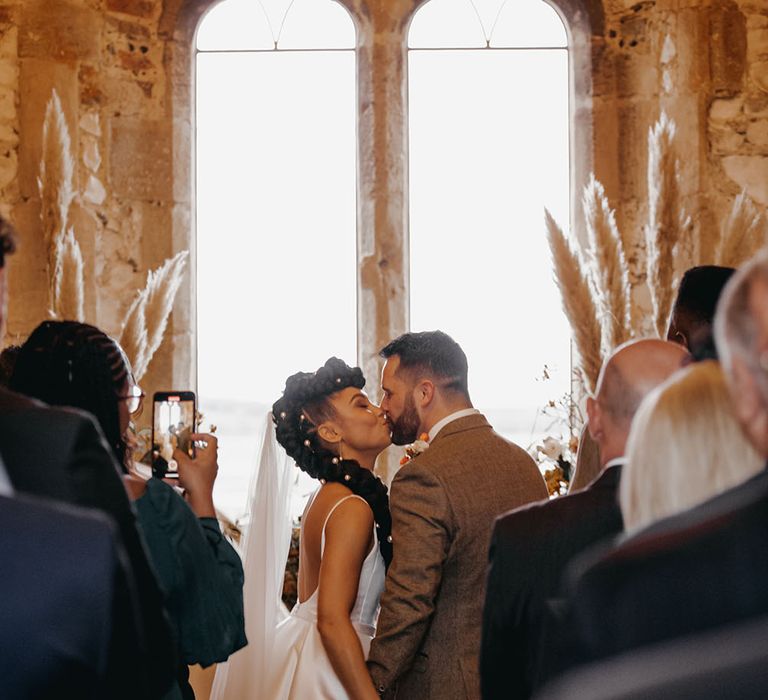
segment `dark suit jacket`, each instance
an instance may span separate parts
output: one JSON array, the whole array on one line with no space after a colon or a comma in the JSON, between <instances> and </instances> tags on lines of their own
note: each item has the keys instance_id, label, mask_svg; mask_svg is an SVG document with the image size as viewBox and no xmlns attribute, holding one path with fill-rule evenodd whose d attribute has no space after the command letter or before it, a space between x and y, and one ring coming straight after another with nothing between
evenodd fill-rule
<instances>
[{"instance_id":1,"label":"dark suit jacket","mask_svg":"<svg viewBox=\"0 0 768 700\"><path fill-rule=\"evenodd\" d=\"M623 525L617 497L621 465L608 467L586 490L552 500L523 507L506 514L496 521L492 539L483 620L480 666L483 699L528 698L535 687L540 661L542 628L547 601L557 595L566 565L577 554L600 539L620 531Z\"/></svg>"},{"instance_id":2,"label":"dark suit jacket","mask_svg":"<svg viewBox=\"0 0 768 700\"><path fill-rule=\"evenodd\" d=\"M768 683L768 618L760 617L748 622L727 626L639 649L575 669L561 676L535 696L537 700L700 700L712 698L726 698L730 700L765 700Z\"/></svg>"},{"instance_id":3,"label":"dark suit jacket","mask_svg":"<svg viewBox=\"0 0 768 700\"><path fill-rule=\"evenodd\" d=\"M573 565L570 602L571 646L581 662L607 657L627 650L767 614L768 604L768 472L762 472L750 480L694 509L664 520L626 540L606 554L587 554Z\"/></svg>"},{"instance_id":4,"label":"dark suit jacket","mask_svg":"<svg viewBox=\"0 0 768 700\"><path fill-rule=\"evenodd\" d=\"M495 516L511 508L547 497L547 490L537 466L525 451L496 434L483 416L478 414L451 421L438 433L427 450L405 465L395 476L391 491L392 528L394 556L389 569L376 633L367 662L375 683L382 693L396 689L397 698L424 700L431 698L442 700L479 698L478 664L482 597L490 535Z\"/></svg>"},{"instance_id":5,"label":"dark suit jacket","mask_svg":"<svg viewBox=\"0 0 768 700\"><path fill-rule=\"evenodd\" d=\"M21 497L0 497L0 696L5 700L45 698L145 698L148 691L145 677L131 666L131 654L140 641L132 604L132 594L112 523L102 514Z\"/></svg>"},{"instance_id":6,"label":"dark suit jacket","mask_svg":"<svg viewBox=\"0 0 768 700\"><path fill-rule=\"evenodd\" d=\"M18 492L44 497L79 506L96 509L110 516L117 525L120 542L126 552L134 578L141 617L142 633L147 643L134 651L137 669L147 668L153 697L163 694L175 680L175 644L163 605L163 598L148 560L143 541L137 528L134 510L129 501L113 455L94 419L86 413L72 409L52 408L31 399L0 389L0 452L13 487Z\"/></svg>"}]
</instances>

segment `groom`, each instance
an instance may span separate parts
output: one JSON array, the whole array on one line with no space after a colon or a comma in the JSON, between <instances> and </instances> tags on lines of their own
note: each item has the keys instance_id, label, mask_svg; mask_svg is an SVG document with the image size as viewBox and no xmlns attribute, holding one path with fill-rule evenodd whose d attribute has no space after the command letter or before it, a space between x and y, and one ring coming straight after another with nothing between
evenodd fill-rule
<instances>
[{"instance_id":1,"label":"groom","mask_svg":"<svg viewBox=\"0 0 768 700\"><path fill-rule=\"evenodd\" d=\"M379 352L386 360L382 373L383 407L391 425L393 443L403 445L414 442L423 432L428 434L427 448L407 462L393 479L390 498L394 555L388 572L376 634L369 652L368 667L379 694L406 700L474 700L480 697L478 662L480 647L481 613L490 534L496 516L520 505L547 497L547 489L535 463L525 451L496 434L483 415L473 408L468 393L466 356L457 343L442 331L403 334Z\"/></svg>"}]
</instances>

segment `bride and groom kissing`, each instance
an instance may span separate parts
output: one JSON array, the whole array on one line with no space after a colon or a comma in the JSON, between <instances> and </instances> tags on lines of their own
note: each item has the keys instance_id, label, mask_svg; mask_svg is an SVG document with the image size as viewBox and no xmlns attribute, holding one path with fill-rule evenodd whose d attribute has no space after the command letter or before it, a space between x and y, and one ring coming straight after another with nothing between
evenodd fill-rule
<instances>
[{"instance_id":1,"label":"bride and groom kissing","mask_svg":"<svg viewBox=\"0 0 768 700\"><path fill-rule=\"evenodd\" d=\"M548 495L537 465L525 451L496 434L483 415L471 406L466 356L458 344L442 331L403 334L383 348L382 402L376 407L362 391L365 381L361 371L331 357L316 373L299 373L288 378L283 396L272 406L276 438L297 466L321 482L308 504L301 521L298 596L296 607L259 643L265 677L259 680L260 700L373 699L383 696L408 700L480 698L478 663L482 606L489 540L496 515ZM372 472L377 456L391 444L404 445L426 438L427 447L404 464L393 479L390 492ZM230 667L214 685L215 700L248 700ZM250 617L247 579L245 580L246 620ZM248 667L241 663L236 674L248 674Z\"/></svg>"}]
</instances>

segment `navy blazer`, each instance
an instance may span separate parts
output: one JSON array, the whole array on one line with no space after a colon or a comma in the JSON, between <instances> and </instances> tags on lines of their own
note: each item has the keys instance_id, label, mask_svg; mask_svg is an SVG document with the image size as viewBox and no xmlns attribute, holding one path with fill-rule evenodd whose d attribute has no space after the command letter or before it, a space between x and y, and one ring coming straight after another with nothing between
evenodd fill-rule
<instances>
[{"instance_id":1,"label":"navy blazer","mask_svg":"<svg viewBox=\"0 0 768 700\"><path fill-rule=\"evenodd\" d=\"M24 396L0 388L0 453L12 485L17 493L48 498L77 506L96 509L110 516L117 526L120 542L130 563L141 614L141 629L145 642L133 651L136 673L147 670L152 693L147 697L160 697L169 689L176 676L176 646L164 608L164 602L137 526L135 512L130 503L113 454L94 419L87 413L73 409L51 407Z\"/></svg>"},{"instance_id":2,"label":"navy blazer","mask_svg":"<svg viewBox=\"0 0 768 700\"><path fill-rule=\"evenodd\" d=\"M485 700L529 697L538 683L539 670L546 645L543 628L547 621L547 603L558 594L562 576L567 564L573 557L601 539L621 531L623 524L616 494L622 465L609 466L587 489L569 495L519 508L498 518L493 533L484 609L480 666L482 695Z\"/></svg>"},{"instance_id":3,"label":"navy blazer","mask_svg":"<svg viewBox=\"0 0 768 700\"><path fill-rule=\"evenodd\" d=\"M55 697L100 698L145 697L148 690L144 677L130 666L130 655L139 638L132 602L133 595L111 522L104 515L29 498L1 496L0 502L0 694L4 700L30 700Z\"/></svg>"}]
</instances>

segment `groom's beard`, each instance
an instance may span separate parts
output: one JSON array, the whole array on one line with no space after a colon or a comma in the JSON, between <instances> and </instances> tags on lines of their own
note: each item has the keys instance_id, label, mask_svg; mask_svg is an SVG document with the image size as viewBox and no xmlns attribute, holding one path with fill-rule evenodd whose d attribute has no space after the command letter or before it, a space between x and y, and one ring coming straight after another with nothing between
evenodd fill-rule
<instances>
[{"instance_id":1,"label":"groom's beard","mask_svg":"<svg viewBox=\"0 0 768 700\"><path fill-rule=\"evenodd\" d=\"M420 421L416 407L412 397L408 396L406 400L403 412L395 422L390 416L390 423L392 431L392 442L396 445L404 445L412 443L416 441L420 425Z\"/></svg>"}]
</instances>

